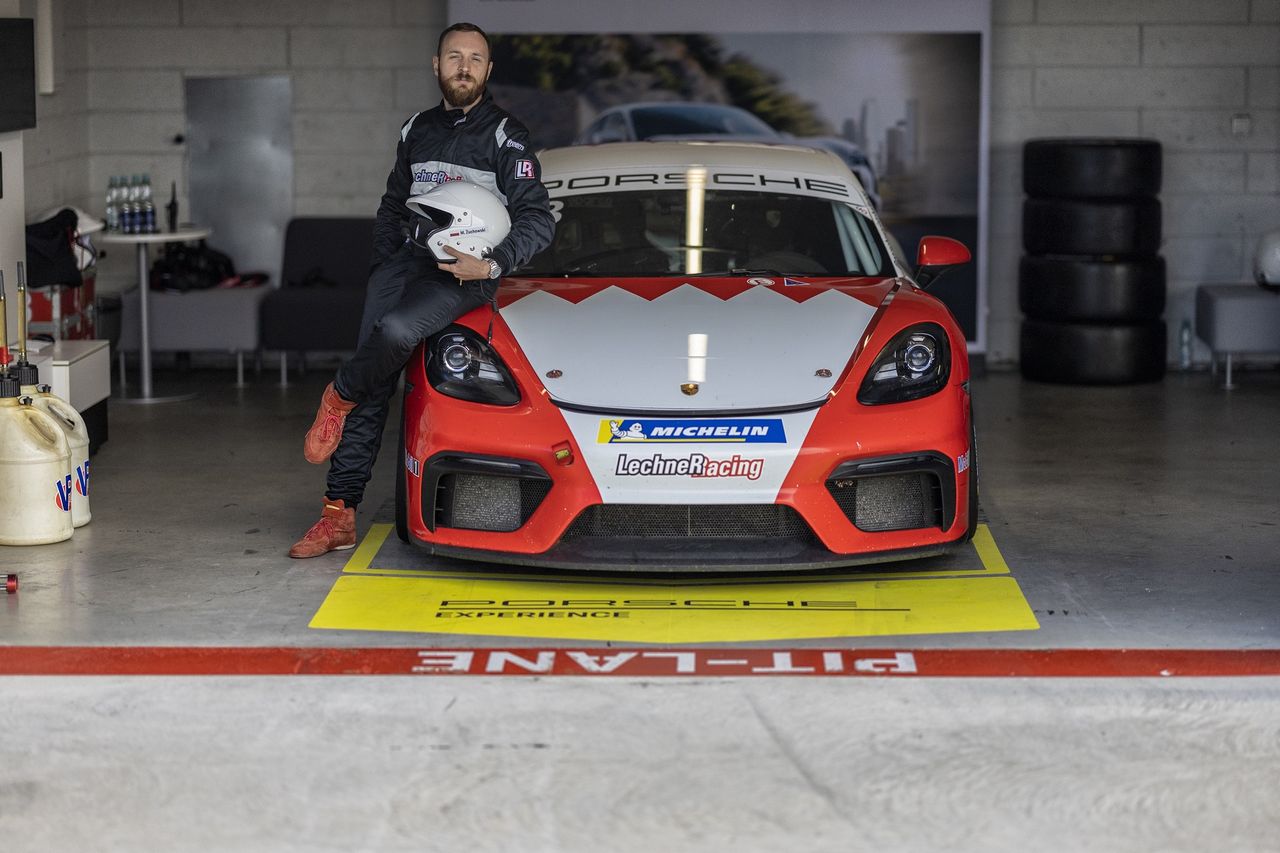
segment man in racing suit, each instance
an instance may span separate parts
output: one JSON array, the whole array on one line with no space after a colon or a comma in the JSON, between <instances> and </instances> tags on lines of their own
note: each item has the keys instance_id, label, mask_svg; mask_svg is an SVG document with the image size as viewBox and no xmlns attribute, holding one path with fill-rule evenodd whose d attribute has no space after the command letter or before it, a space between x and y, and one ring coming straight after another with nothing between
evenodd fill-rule
<instances>
[{"instance_id":1,"label":"man in racing suit","mask_svg":"<svg viewBox=\"0 0 1280 853\"><path fill-rule=\"evenodd\" d=\"M371 272L356 351L325 390L317 416L304 441L304 457L316 465L331 457L322 517L289 551L290 557L311 557L355 545L355 512L377 456L389 406L400 373L418 343L492 297L500 275L524 263L550 243L555 229L540 169L525 126L495 104L484 86L493 67L486 35L474 24L458 23L443 31L432 63L444 98L438 107L413 115L401 129L396 159L377 213ZM493 192L507 207L512 222L510 232L484 259L444 247L458 261L441 265L405 237L406 200L450 180L466 180Z\"/></svg>"}]
</instances>

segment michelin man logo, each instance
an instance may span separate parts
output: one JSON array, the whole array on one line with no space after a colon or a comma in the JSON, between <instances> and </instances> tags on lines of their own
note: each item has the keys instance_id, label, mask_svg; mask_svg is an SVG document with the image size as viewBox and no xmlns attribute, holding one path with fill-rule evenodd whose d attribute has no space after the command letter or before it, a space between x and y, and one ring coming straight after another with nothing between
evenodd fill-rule
<instances>
[{"instance_id":1,"label":"michelin man logo","mask_svg":"<svg viewBox=\"0 0 1280 853\"><path fill-rule=\"evenodd\" d=\"M647 437L644 432L642 423L638 421L632 421L626 431L621 428L623 421L615 420L609 420L609 426L610 430L615 440L620 441L645 441Z\"/></svg>"}]
</instances>

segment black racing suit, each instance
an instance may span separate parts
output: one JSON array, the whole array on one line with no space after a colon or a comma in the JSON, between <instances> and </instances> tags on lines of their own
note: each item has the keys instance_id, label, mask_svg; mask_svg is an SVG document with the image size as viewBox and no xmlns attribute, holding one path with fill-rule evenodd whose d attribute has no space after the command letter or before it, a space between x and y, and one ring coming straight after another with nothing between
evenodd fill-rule
<instances>
[{"instance_id":1,"label":"black racing suit","mask_svg":"<svg viewBox=\"0 0 1280 853\"><path fill-rule=\"evenodd\" d=\"M506 205L512 221L510 233L489 254L508 273L550 244L555 229L547 193L541 182L541 169L524 126L496 105L488 92L467 112L442 105L414 115L402 127L395 162L377 213L373 259L356 354L339 368L334 388L342 398L358 404L347 417L340 443L332 456L325 497L354 506L360 502L378 452L389 406L400 372L419 342L490 299L497 283L481 281L462 282L439 270L433 257L415 248L402 229L410 214L405 201L449 180L467 180L492 192Z\"/></svg>"}]
</instances>

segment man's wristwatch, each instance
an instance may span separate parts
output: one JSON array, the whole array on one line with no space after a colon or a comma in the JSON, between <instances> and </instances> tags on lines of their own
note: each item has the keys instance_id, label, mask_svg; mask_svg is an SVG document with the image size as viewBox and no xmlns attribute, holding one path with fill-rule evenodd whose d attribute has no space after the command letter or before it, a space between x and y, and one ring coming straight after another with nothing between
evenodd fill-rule
<instances>
[{"instance_id":1,"label":"man's wristwatch","mask_svg":"<svg viewBox=\"0 0 1280 853\"><path fill-rule=\"evenodd\" d=\"M488 257L487 262L489 270L488 275L488 279L493 280L499 278L502 273L502 268L496 260Z\"/></svg>"}]
</instances>

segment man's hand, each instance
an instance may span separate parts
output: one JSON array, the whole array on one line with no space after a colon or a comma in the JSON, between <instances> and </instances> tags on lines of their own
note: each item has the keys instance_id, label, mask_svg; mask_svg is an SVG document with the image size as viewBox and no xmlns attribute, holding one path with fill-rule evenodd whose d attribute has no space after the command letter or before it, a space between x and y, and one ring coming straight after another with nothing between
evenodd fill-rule
<instances>
[{"instance_id":1,"label":"man's hand","mask_svg":"<svg viewBox=\"0 0 1280 853\"><path fill-rule=\"evenodd\" d=\"M444 251L458 259L454 264L438 263L438 268L456 277L459 282L474 280L487 280L489 276L489 266L486 260L465 253L447 245L443 247Z\"/></svg>"}]
</instances>

